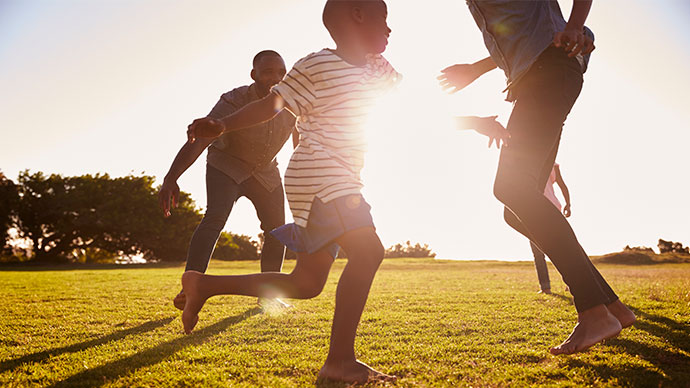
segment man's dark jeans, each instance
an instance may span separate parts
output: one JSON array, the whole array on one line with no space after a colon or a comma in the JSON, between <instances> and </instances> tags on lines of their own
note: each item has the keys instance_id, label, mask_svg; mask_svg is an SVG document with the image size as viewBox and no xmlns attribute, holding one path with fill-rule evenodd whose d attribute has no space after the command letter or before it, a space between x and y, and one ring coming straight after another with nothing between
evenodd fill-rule
<instances>
[{"instance_id":1,"label":"man's dark jeans","mask_svg":"<svg viewBox=\"0 0 690 388\"><path fill-rule=\"evenodd\" d=\"M562 49L551 47L542 54L516 86L514 91L515 103L507 128L511 135L508 146L502 148L494 189L495 196L505 205L504 217L509 225L530 239L543 252L547 255L560 273L573 294L576 310L580 312L600 304L609 304L619 299L591 262L579 243L571 227L563 215L543 194L546 183L556 158L563 125L582 88L582 70L576 59L568 57Z\"/></svg>"},{"instance_id":2,"label":"man's dark jeans","mask_svg":"<svg viewBox=\"0 0 690 388\"><path fill-rule=\"evenodd\" d=\"M216 243L223 228L236 201L243 196L247 197L254 205L264 233L264 242L261 254L261 272L281 272L285 249L284 245L271 235L270 231L285 223L284 204L284 194L282 184L277 186L273 191L269 191L252 176L239 185L235 181L214 167L207 165L206 179L207 195L207 207L205 215L193 234L189 247L186 270L205 272Z\"/></svg>"}]
</instances>

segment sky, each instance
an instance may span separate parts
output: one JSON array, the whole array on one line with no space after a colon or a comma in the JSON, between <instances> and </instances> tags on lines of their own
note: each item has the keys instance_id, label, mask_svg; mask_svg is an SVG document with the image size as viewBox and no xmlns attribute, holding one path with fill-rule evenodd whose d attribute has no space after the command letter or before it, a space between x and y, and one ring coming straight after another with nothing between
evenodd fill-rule
<instances>
[{"instance_id":1,"label":"sky","mask_svg":"<svg viewBox=\"0 0 690 388\"><path fill-rule=\"evenodd\" d=\"M322 0L30 0L0 0L0 170L13 180L23 170L72 175L107 173L113 176L148 174L161 183L176 153L186 140L186 127L193 119L207 115L222 93L250 82L251 59L259 51L272 48L282 54L288 67L303 56L333 45L321 22ZM690 185L687 150L690 140L689 78L690 40L684 27L690 13L687 0L595 0L587 24L596 34L596 46L582 92L565 125L558 161L572 197L571 223L583 247L591 256L619 251L625 246L655 246L659 238L690 244ZM376 107L367 130L370 146L363 172L365 197L371 204L376 228L385 246L407 241L427 243L440 258L519 260L532 259L528 242L502 222L502 208L491 192L499 151L487 148L487 140L474 132L453 130L453 115L496 115L505 125L512 106L504 100L505 75L496 69L456 95L443 94L435 80L441 69L455 63L470 63L488 56L480 34L463 0L389 1L389 22L392 32L385 56L405 77L398 89L384 96ZM238 201L225 230L255 236L261 231L252 204L244 198ZM204 155L178 181L182 190L190 193L200 209L205 206ZM287 145L277 157L283 171L291 152ZM559 1L567 18L573 0Z\"/></svg>"}]
</instances>

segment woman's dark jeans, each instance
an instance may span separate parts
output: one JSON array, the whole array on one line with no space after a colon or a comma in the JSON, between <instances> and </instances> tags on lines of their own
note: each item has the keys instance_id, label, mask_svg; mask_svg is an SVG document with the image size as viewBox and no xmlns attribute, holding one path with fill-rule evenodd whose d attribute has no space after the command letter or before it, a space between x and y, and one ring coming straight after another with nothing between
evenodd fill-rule
<instances>
[{"instance_id":1,"label":"woman's dark jeans","mask_svg":"<svg viewBox=\"0 0 690 388\"><path fill-rule=\"evenodd\" d=\"M543 194L546 183L556 158L563 125L582 88L582 71L577 59L567 57L562 49L551 47L544 52L514 88L513 93L515 100L513 110L507 128L511 135L508 145L503 147L494 186L494 195L505 205L504 218L509 225L527 237L543 252L547 255L560 273L573 294L576 310L581 312L595 306L615 302L618 297L593 265L579 243L571 227L563 215Z\"/></svg>"}]
</instances>

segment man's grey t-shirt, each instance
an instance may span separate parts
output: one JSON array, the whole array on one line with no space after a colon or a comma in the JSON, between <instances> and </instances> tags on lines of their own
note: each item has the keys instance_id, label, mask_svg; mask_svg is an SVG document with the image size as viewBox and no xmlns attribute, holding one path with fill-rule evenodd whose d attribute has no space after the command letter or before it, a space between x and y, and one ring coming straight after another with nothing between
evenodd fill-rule
<instances>
[{"instance_id":1,"label":"man's grey t-shirt","mask_svg":"<svg viewBox=\"0 0 690 388\"><path fill-rule=\"evenodd\" d=\"M275 158L277 154L289 138L295 125L295 118L288 110L283 110L275 117L267 122L251 127L223 134L210 145L208 149L207 163L230 177L238 184L253 176L270 192L282 183ZM255 84L240 87L223 94L208 116L217 119L230 115L244 106L259 99Z\"/></svg>"}]
</instances>

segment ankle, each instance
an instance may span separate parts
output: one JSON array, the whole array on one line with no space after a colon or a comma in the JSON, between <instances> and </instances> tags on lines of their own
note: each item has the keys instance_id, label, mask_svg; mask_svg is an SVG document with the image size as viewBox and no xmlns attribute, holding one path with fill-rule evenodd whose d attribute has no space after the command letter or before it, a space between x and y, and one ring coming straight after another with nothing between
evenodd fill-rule
<instances>
[{"instance_id":1,"label":"ankle","mask_svg":"<svg viewBox=\"0 0 690 388\"><path fill-rule=\"evenodd\" d=\"M578 313L578 321L597 319L606 317L610 314L606 305L600 304Z\"/></svg>"}]
</instances>

